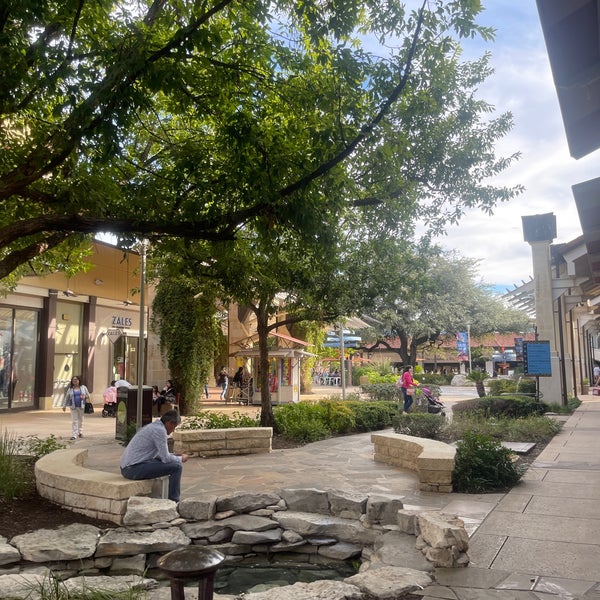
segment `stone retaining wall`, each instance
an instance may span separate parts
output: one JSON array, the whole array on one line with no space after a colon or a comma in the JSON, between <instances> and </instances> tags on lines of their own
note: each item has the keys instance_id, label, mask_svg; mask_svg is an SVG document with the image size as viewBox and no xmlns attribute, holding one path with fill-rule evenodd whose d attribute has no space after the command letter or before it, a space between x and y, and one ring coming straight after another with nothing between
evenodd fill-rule
<instances>
[{"instance_id":1,"label":"stone retaining wall","mask_svg":"<svg viewBox=\"0 0 600 600\"><path fill-rule=\"evenodd\" d=\"M163 498L168 497L168 477L134 481L125 479L121 475L87 468L85 464L88 454L88 449L65 449L55 451L39 459L35 465L36 484L39 495L59 505L92 518L121 524L126 511L129 498L133 496L149 496Z\"/></svg>"},{"instance_id":2,"label":"stone retaining wall","mask_svg":"<svg viewBox=\"0 0 600 600\"><path fill-rule=\"evenodd\" d=\"M380 600L403 597L430 584L434 567L459 567L468 565L468 538L461 520L438 512L417 512L404 509L401 498L392 496L354 494L337 490L288 489L273 493L238 493L222 497L206 496L186 499L177 504L168 500L134 497L129 500L123 527L101 530L90 525L77 525L19 535L8 541L0 539L0 597L25 598L26 594L17 593L20 586L40 585L40 565L44 565L70 589L78 587L112 589L123 579L125 587L153 588L165 577L156 566L157 558L166 552L192 544L202 544L218 550L226 556L224 565L255 564L259 556L279 563L325 564L352 558L361 561L359 572L341 582L318 581L312 584L300 584L276 589L256 595L263 599L323 597ZM327 585L339 588L335 593L323 596L317 590ZM252 600L254 594L249 593L243 599ZM147 600L165 596L152 596L150 591Z\"/></svg>"},{"instance_id":3,"label":"stone retaining wall","mask_svg":"<svg viewBox=\"0 0 600 600\"><path fill-rule=\"evenodd\" d=\"M242 455L246 454L271 452L273 430L269 427L249 427L245 428L215 429L198 429L194 430L176 429L172 436L174 441L174 451L199 455L205 457L228 455Z\"/></svg>"},{"instance_id":4,"label":"stone retaining wall","mask_svg":"<svg viewBox=\"0 0 600 600\"><path fill-rule=\"evenodd\" d=\"M372 433L371 440L374 445L374 457L375 461L411 470L418 475L421 491L442 492L452 492L452 475L454 470L456 449L452 446L436 440L393 433Z\"/></svg>"}]
</instances>

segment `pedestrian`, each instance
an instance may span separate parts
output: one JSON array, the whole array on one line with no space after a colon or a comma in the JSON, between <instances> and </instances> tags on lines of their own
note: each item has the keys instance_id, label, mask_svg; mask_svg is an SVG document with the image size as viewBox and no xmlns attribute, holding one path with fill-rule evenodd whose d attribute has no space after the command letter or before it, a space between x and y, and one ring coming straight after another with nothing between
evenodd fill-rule
<instances>
[{"instance_id":1,"label":"pedestrian","mask_svg":"<svg viewBox=\"0 0 600 600\"><path fill-rule=\"evenodd\" d=\"M86 402L90 402L90 395L86 386L82 384L79 376L73 376L68 387L62 409L65 413L67 405L70 409L71 415L71 424L72 428L71 441L83 437L83 423L85 411L85 406Z\"/></svg>"},{"instance_id":2,"label":"pedestrian","mask_svg":"<svg viewBox=\"0 0 600 600\"><path fill-rule=\"evenodd\" d=\"M220 398L224 402L227 390L229 377L225 366L223 366L220 372L217 380L217 384L221 387L221 391Z\"/></svg>"},{"instance_id":3,"label":"pedestrian","mask_svg":"<svg viewBox=\"0 0 600 600\"><path fill-rule=\"evenodd\" d=\"M413 395L415 394L417 382L413 378L413 366L404 367L403 375L397 380L397 386L400 387L402 392L404 401L403 410L404 413L408 413L410 407L413 403Z\"/></svg>"},{"instance_id":4,"label":"pedestrian","mask_svg":"<svg viewBox=\"0 0 600 600\"><path fill-rule=\"evenodd\" d=\"M178 454L171 453L168 448L168 438L180 423L181 419L178 410L168 410L160 418L146 425L137 431L127 446L120 460L120 466L121 474L127 479L134 480L149 479L167 475L169 479L169 499L175 502L179 502L182 471L182 463L187 461L189 457L186 453Z\"/></svg>"},{"instance_id":5,"label":"pedestrian","mask_svg":"<svg viewBox=\"0 0 600 600\"><path fill-rule=\"evenodd\" d=\"M168 402L168 403L175 404L176 402L176 391L173 380L167 380L165 385L157 398L156 404L157 404L158 415L160 416L163 405Z\"/></svg>"},{"instance_id":6,"label":"pedestrian","mask_svg":"<svg viewBox=\"0 0 600 600\"><path fill-rule=\"evenodd\" d=\"M600 386L600 366L597 362L594 366L593 371L594 382L593 383L594 386Z\"/></svg>"}]
</instances>

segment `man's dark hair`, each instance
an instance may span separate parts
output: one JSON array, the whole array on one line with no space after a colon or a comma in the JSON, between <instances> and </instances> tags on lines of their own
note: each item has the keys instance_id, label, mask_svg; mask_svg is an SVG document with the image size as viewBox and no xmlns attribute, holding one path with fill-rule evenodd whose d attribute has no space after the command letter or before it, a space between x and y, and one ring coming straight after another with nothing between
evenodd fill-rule
<instances>
[{"instance_id":1,"label":"man's dark hair","mask_svg":"<svg viewBox=\"0 0 600 600\"><path fill-rule=\"evenodd\" d=\"M165 424L168 422L172 422L178 425L181 423L181 418L178 410L173 409L167 411L162 415L160 419L163 424Z\"/></svg>"}]
</instances>

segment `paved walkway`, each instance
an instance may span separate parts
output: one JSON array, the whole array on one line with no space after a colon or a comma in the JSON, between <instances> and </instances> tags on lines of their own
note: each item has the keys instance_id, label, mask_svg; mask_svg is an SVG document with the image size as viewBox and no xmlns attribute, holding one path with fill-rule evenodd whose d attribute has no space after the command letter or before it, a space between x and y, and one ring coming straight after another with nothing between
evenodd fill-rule
<instances>
[{"instance_id":1,"label":"paved walkway","mask_svg":"<svg viewBox=\"0 0 600 600\"><path fill-rule=\"evenodd\" d=\"M438 585L427 588L425 597L465 600L493 599L506 600L566 598L600 599L600 397L586 396L582 405L566 422L562 431L551 442L528 471L523 481L507 494L437 494L420 492L414 474L373 462L369 433L321 441L302 448L280 450L264 455L189 460L184 467L182 498L206 493L217 494L240 490L274 490L284 487L315 487L398 494L403 496L406 507L442 509L462 517L471 536L469 569L436 571ZM116 472L122 448L114 439L115 419L104 419L97 413L85 417L85 437L72 443L90 449L88 465ZM35 434L43 438L52 433L66 440L70 432L70 419L60 411L32 412L0 416L0 426L18 435Z\"/></svg>"}]
</instances>

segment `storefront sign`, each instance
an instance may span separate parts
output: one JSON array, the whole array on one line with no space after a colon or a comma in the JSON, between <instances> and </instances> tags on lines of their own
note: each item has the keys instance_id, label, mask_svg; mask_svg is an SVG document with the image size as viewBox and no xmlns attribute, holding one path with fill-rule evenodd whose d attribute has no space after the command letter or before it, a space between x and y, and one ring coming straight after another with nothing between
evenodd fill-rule
<instances>
[{"instance_id":1,"label":"storefront sign","mask_svg":"<svg viewBox=\"0 0 600 600\"><path fill-rule=\"evenodd\" d=\"M112 326L118 328L130 328L132 325L132 320L130 317L114 315L112 317Z\"/></svg>"}]
</instances>

